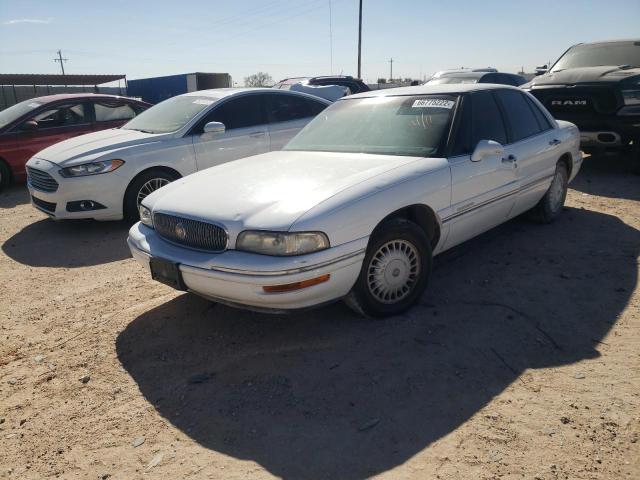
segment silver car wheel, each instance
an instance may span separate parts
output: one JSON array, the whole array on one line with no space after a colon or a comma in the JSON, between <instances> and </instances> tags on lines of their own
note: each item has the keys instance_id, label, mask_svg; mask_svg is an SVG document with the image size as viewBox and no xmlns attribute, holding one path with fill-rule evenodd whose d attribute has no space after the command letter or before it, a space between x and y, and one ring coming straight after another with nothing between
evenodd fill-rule
<instances>
[{"instance_id":1,"label":"silver car wheel","mask_svg":"<svg viewBox=\"0 0 640 480\"><path fill-rule=\"evenodd\" d=\"M138 192L137 197L137 205L139 206L144 199L151 193L160 188L170 183L169 179L161 178L154 178L144 183Z\"/></svg>"},{"instance_id":2,"label":"silver car wheel","mask_svg":"<svg viewBox=\"0 0 640 480\"><path fill-rule=\"evenodd\" d=\"M370 294L378 301L385 304L393 304L399 302L410 294L420 275L420 260L417 248L411 243L405 240L393 240L382 245L371 258L367 273L367 284Z\"/></svg>"}]
</instances>

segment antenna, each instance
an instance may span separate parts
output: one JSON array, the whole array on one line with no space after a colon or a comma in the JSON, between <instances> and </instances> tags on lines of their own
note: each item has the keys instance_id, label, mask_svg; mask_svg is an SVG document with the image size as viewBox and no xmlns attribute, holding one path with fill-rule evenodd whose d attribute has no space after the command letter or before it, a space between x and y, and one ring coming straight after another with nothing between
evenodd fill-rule
<instances>
[{"instance_id":1,"label":"antenna","mask_svg":"<svg viewBox=\"0 0 640 480\"><path fill-rule=\"evenodd\" d=\"M58 58L54 58L54 62L60 62L62 73L63 77L65 75L64 66L64 62L68 61L68 59L67 58L63 58L62 55L61 50L57 50Z\"/></svg>"}]
</instances>

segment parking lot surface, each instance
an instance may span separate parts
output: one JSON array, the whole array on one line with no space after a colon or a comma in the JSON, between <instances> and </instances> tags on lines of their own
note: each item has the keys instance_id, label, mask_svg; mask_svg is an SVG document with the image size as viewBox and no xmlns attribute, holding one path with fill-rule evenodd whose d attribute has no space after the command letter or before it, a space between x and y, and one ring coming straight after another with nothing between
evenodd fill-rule
<instances>
[{"instance_id":1,"label":"parking lot surface","mask_svg":"<svg viewBox=\"0 0 640 480\"><path fill-rule=\"evenodd\" d=\"M569 192L565 214L553 225L540 225L518 218L436 258L433 276L422 302L403 316L377 321L361 319L340 303L301 314L273 317L217 305L154 282L131 258L125 243L127 226L121 223L55 222L30 207L25 186L13 187L0 196L0 478L262 478L319 479L406 478L605 479L640 478L640 290L638 283L640 244L640 176L632 175L630 159L605 156L589 158Z\"/></svg>"}]
</instances>

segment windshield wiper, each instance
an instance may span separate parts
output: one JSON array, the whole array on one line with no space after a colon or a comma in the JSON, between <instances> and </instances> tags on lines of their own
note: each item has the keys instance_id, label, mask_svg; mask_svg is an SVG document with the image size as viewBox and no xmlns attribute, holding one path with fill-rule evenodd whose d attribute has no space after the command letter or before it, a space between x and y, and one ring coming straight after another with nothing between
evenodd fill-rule
<instances>
[{"instance_id":1,"label":"windshield wiper","mask_svg":"<svg viewBox=\"0 0 640 480\"><path fill-rule=\"evenodd\" d=\"M143 133L154 134L155 132L148 130L133 128L126 128L128 129L141 132Z\"/></svg>"}]
</instances>

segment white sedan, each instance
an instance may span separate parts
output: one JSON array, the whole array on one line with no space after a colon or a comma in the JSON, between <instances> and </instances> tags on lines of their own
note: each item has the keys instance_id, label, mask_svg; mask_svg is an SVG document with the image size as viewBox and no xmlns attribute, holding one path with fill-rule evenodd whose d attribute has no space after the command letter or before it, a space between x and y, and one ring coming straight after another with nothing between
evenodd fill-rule
<instances>
[{"instance_id":1,"label":"white sedan","mask_svg":"<svg viewBox=\"0 0 640 480\"><path fill-rule=\"evenodd\" d=\"M198 91L174 97L150 108L120 128L92 133L61 142L43 150L27 162L28 185L33 206L56 219L91 218L98 220L138 219L138 205L146 195L178 178L231 160L279 149L316 115L328 106L330 102L307 94L269 89L215 89Z\"/></svg>"},{"instance_id":2,"label":"white sedan","mask_svg":"<svg viewBox=\"0 0 640 480\"><path fill-rule=\"evenodd\" d=\"M551 222L561 213L569 183L582 165L578 129L571 123L554 120L534 97L512 86L483 84L459 84L399 88L359 94L339 100L311 122L281 150L228 163L182 179L148 196L141 204L141 220L129 232L128 244L134 257L149 270L152 277L179 289L188 290L215 301L261 310L280 311L310 307L343 298L359 312L372 317L399 314L419 299L429 280L433 256L529 210L542 222Z\"/></svg>"}]
</instances>

